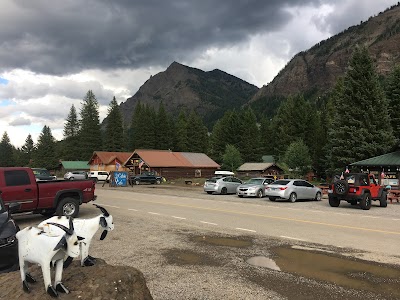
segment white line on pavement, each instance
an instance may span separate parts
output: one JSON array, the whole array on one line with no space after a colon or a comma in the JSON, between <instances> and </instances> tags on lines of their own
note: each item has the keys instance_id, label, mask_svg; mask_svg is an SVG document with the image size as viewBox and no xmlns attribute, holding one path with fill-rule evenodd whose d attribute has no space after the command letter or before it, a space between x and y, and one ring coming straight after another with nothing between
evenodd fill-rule
<instances>
[{"instance_id":1,"label":"white line on pavement","mask_svg":"<svg viewBox=\"0 0 400 300\"><path fill-rule=\"evenodd\" d=\"M115 208L119 208L121 207L110 205L102 204L100 203L101 206L111 207Z\"/></svg>"},{"instance_id":2,"label":"white line on pavement","mask_svg":"<svg viewBox=\"0 0 400 300\"><path fill-rule=\"evenodd\" d=\"M286 236L279 236L282 238L291 239L292 240L305 241L305 240L297 238L290 237Z\"/></svg>"},{"instance_id":3,"label":"white line on pavement","mask_svg":"<svg viewBox=\"0 0 400 300\"><path fill-rule=\"evenodd\" d=\"M136 209L129 209L127 210L134 211L139 211Z\"/></svg>"},{"instance_id":4,"label":"white line on pavement","mask_svg":"<svg viewBox=\"0 0 400 300\"><path fill-rule=\"evenodd\" d=\"M219 224L213 223L212 223L204 221L199 221L204 224L214 225L218 225Z\"/></svg>"},{"instance_id":5,"label":"white line on pavement","mask_svg":"<svg viewBox=\"0 0 400 300\"><path fill-rule=\"evenodd\" d=\"M147 212L150 214L155 215L160 215L160 213L151 212Z\"/></svg>"},{"instance_id":6,"label":"white line on pavement","mask_svg":"<svg viewBox=\"0 0 400 300\"><path fill-rule=\"evenodd\" d=\"M171 217L178 219L186 220L187 219L183 217L173 216Z\"/></svg>"},{"instance_id":7,"label":"white line on pavement","mask_svg":"<svg viewBox=\"0 0 400 300\"><path fill-rule=\"evenodd\" d=\"M372 216L360 216L363 218L378 218L380 217Z\"/></svg>"},{"instance_id":8,"label":"white line on pavement","mask_svg":"<svg viewBox=\"0 0 400 300\"><path fill-rule=\"evenodd\" d=\"M255 232L257 231L243 228L236 228L234 229L239 230L251 232Z\"/></svg>"},{"instance_id":9,"label":"white line on pavement","mask_svg":"<svg viewBox=\"0 0 400 300\"><path fill-rule=\"evenodd\" d=\"M394 218L391 220L398 221L400 220L400 219L396 219Z\"/></svg>"}]
</instances>

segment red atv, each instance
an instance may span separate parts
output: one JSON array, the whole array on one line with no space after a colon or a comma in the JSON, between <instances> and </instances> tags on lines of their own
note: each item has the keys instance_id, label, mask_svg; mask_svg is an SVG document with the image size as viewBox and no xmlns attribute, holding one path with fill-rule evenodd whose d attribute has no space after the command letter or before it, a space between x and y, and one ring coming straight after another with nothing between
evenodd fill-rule
<instances>
[{"instance_id":1,"label":"red atv","mask_svg":"<svg viewBox=\"0 0 400 300\"><path fill-rule=\"evenodd\" d=\"M380 201L380 207L387 207L387 193L386 189L378 184L373 174L359 173L346 173L341 176L338 175L334 176L333 181L328 192L329 202L330 206L337 208L342 200L346 201L352 205L358 205L364 210L370 210L372 200L376 201Z\"/></svg>"}]
</instances>

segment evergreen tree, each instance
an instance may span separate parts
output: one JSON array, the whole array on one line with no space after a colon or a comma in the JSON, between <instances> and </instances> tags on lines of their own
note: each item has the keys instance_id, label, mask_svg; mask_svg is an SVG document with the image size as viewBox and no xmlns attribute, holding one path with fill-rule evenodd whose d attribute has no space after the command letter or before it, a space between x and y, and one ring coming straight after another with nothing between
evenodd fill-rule
<instances>
[{"instance_id":1,"label":"evergreen tree","mask_svg":"<svg viewBox=\"0 0 400 300\"><path fill-rule=\"evenodd\" d=\"M99 114L99 105L97 100L95 96L90 89L83 100L81 109L80 114L81 119L80 122L80 130L79 134L80 148L79 154L81 160L89 160L92 155L94 151L102 150L102 135L100 127Z\"/></svg>"},{"instance_id":2,"label":"evergreen tree","mask_svg":"<svg viewBox=\"0 0 400 300\"><path fill-rule=\"evenodd\" d=\"M108 110L108 115L105 133L104 146L104 150L114 152L122 151L124 147L123 142L123 126L122 115L118 104L114 96L113 100L110 102Z\"/></svg>"},{"instance_id":3,"label":"evergreen tree","mask_svg":"<svg viewBox=\"0 0 400 300\"><path fill-rule=\"evenodd\" d=\"M394 69L389 76L387 80L386 91L386 95L390 109L389 112L391 125L392 125L393 132L395 136L396 142L398 149L400 146L399 144L400 140L400 65L397 65Z\"/></svg>"},{"instance_id":4,"label":"evergreen tree","mask_svg":"<svg viewBox=\"0 0 400 300\"><path fill-rule=\"evenodd\" d=\"M311 168L311 164L312 162L308 147L303 141L304 140L300 139L291 143L285 153L283 161L290 170L291 168L293 174L302 176L306 175Z\"/></svg>"},{"instance_id":5,"label":"evergreen tree","mask_svg":"<svg viewBox=\"0 0 400 300\"><path fill-rule=\"evenodd\" d=\"M262 154L265 155L269 155L274 153L271 141L271 137L273 136L271 120L267 119L268 118L262 117L260 123L260 136L261 140Z\"/></svg>"},{"instance_id":6,"label":"evergreen tree","mask_svg":"<svg viewBox=\"0 0 400 300\"><path fill-rule=\"evenodd\" d=\"M146 105L144 109L144 111L141 117L142 121L139 125L141 136L140 134L141 147L145 149L156 149L156 131L161 130L157 123L156 122L156 114L154 108L149 106L150 105Z\"/></svg>"},{"instance_id":7,"label":"evergreen tree","mask_svg":"<svg viewBox=\"0 0 400 300\"><path fill-rule=\"evenodd\" d=\"M11 167L15 166L16 163L14 155L14 148L10 141L10 139L7 132L4 132L0 143L0 166L3 167Z\"/></svg>"},{"instance_id":8,"label":"evergreen tree","mask_svg":"<svg viewBox=\"0 0 400 300\"><path fill-rule=\"evenodd\" d=\"M142 136L143 134L142 129L144 128L145 120L143 116L144 116L144 108L140 101L136 104L136 105L133 113L129 130L129 132L130 148L134 150L135 149L137 149L142 148L141 141Z\"/></svg>"},{"instance_id":9,"label":"evergreen tree","mask_svg":"<svg viewBox=\"0 0 400 300\"><path fill-rule=\"evenodd\" d=\"M262 160L262 156L261 137L259 128L257 124L257 120L253 111L250 107L243 112L242 112L240 128L238 135L239 142L238 140L239 149L241 156L245 162L259 162Z\"/></svg>"},{"instance_id":10,"label":"evergreen tree","mask_svg":"<svg viewBox=\"0 0 400 300\"><path fill-rule=\"evenodd\" d=\"M39 167L49 169L49 170L57 168L59 163L58 159L56 156L56 142L53 136L50 127L45 125L42 130L41 134L39 136L37 144L36 149L33 156L33 167Z\"/></svg>"},{"instance_id":11,"label":"evergreen tree","mask_svg":"<svg viewBox=\"0 0 400 300\"><path fill-rule=\"evenodd\" d=\"M337 99L335 107L332 125L328 133L328 142L330 171L339 171L344 169L347 164L383 154L389 150L394 144L394 138L391 126L388 112L387 101L383 93L370 57L366 48L356 48L352 57L349 63L349 68L344 78L344 82L342 91Z\"/></svg>"},{"instance_id":12,"label":"evergreen tree","mask_svg":"<svg viewBox=\"0 0 400 300\"><path fill-rule=\"evenodd\" d=\"M171 132L171 128L170 127L171 125L168 114L166 112L162 101L159 106L159 109L157 114L156 121L157 125L155 131L155 137L156 135L155 143L156 149L165 150L170 149L172 146L171 139L173 139Z\"/></svg>"},{"instance_id":13,"label":"evergreen tree","mask_svg":"<svg viewBox=\"0 0 400 300\"><path fill-rule=\"evenodd\" d=\"M225 151L223 155L223 161L222 168L226 170L229 170L233 172L237 170L243 163L243 160L242 160L240 151L234 146L227 143Z\"/></svg>"},{"instance_id":14,"label":"evergreen tree","mask_svg":"<svg viewBox=\"0 0 400 300\"><path fill-rule=\"evenodd\" d=\"M187 123L187 131L188 151L198 153L207 153L208 149L208 131L202 120L199 115L192 111L189 116Z\"/></svg>"},{"instance_id":15,"label":"evergreen tree","mask_svg":"<svg viewBox=\"0 0 400 300\"><path fill-rule=\"evenodd\" d=\"M21 148L19 158L20 156L19 164L22 166L30 166L33 158L34 150L35 152L35 146L30 133L26 138L25 143Z\"/></svg>"},{"instance_id":16,"label":"evergreen tree","mask_svg":"<svg viewBox=\"0 0 400 300\"><path fill-rule=\"evenodd\" d=\"M183 152L187 152L188 150L188 142L187 123L186 116L183 110L181 110L179 114L178 119L176 123L176 143L175 150L178 151Z\"/></svg>"},{"instance_id":17,"label":"evergreen tree","mask_svg":"<svg viewBox=\"0 0 400 300\"><path fill-rule=\"evenodd\" d=\"M79 136L80 126L75 107L73 104L71 107L65 123L63 133L64 137L64 141L62 143L62 147L56 147L60 157L64 160L79 160L80 156L80 151L81 144L80 146Z\"/></svg>"}]
</instances>

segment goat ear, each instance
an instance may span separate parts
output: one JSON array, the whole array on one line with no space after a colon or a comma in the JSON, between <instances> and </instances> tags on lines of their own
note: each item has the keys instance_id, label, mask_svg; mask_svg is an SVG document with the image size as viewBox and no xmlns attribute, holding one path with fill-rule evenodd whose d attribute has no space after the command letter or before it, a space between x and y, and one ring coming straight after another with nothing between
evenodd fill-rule
<instances>
[{"instance_id":1,"label":"goat ear","mask_svg":"<svg viewBox=\"0 0 400 300\"><path fill-rule=\"evenodd\" d=\"M104 240L108 232L107 230L104 230L101 235L100 240Z\"/></svg>"},{"instance_id":2,"label":"goat ear","mask_svg":"<svg viewBox=\"0 0 400 300\"><path fill-rule=\"evenodd\" d=\"M67 241L64 235L58 243L53 250L54 251L56 251L62 248L66 247L67 243Z\"/></svg>"},{"instance_id":3,"label":"goat ear","mask_svg":"<svg viewBox=\"0 0 400 300\"><path fill-rule=\"evenodd\" d=\"M107 222L105 218L104 217L100 217L100 225L103 227L107 227Z\"/></svg>"},{"instance_id":4,"label":"goat ear","mask_svg":"<svg viewBox=\"0 0 400 300\"><path fill-rule=\"evenodd\" d=\"M86 238L79 236L77 236L79 242L80 241L85 239Z\"/></svg>"},{"instance_id":5,"label":"goat ear","mask_svg":"<svg viewBox=\"0 0 400 300\"><path fill-rule=\"evenodd\" d=\"M65 231L68 235L72 235L73 234L73 230L70 229L62 225L57 223L49 222L50 223L46 223L48 224L56 226L60 228Z\"/></svg>"},{"instance_id":6,"label":"goat ear","mask_svg":"<svg viewBox=\"0 0 400 300\"><path fill-rule=\"evenodd\" d=\"M92 204L95 206L100 209L102 213L103 213L106 218L107 216L108 218L109 214L105 208L100 206L96 204Z\"/></svg>"}]
</instances>

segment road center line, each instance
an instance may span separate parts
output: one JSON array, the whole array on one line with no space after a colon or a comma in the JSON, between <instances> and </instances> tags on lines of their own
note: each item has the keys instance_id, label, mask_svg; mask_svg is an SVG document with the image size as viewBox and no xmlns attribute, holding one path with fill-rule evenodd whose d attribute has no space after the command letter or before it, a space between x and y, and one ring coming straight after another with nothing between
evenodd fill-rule
<instances>
[{"instance_id":1,"label":"road center line","mask_svg":"<svg viewBox=\"0 0 400 300\"><path fill-rule=\"evenodd\" d=\"M285 236L279 236L282 238L288 239L301 241L305 241L305 240L297 238Z\"/></svg>"},{"instance_id":2,"label":"road center line","mask_svg":"<svg viewBox=\"0 0 400 300\"><path fill-rule=\"evenodd\" d=\"M363 218L378 218L380 217L372 216L360 216Z\"/></svg>"},{"instance_id":3,"label":"road center line","mask_svg":"<svg viewBox=\"0 0 400 300\"><path fill-rule=\"evenodd\" d=\"M101 206L111 207L115 208L119 208L121 207L110 205L102 204L100 203Z\"/></svg>"},{"instance_id":4,"label":"road center line","mask_svg":"<svg viewBox=\"0 0 400 300\"><path fill-rule=\"evenodd\" d=\"M152 212L148 212L149 214L156 215L160 215L160 213Z\"/></svg>"},{"instance_id":5,"label":"road center line","mask_svg":"<svg viewBox=\"0 0 400 300\"><path fill-rule=\"evenodd\" d=\"M183 217L173 216L172 217L172 218L181 219L181 220L185 220L187 219Z\"/></svg>"},{"instance_id":6,"label":"road center line","mask_svg":"<svg viewBox=\"0 0 400 300\"><path fill-rule=\"evenodd\" d=\"M254 233L257 231L243 228L235 228L236 230L240 230L250 232L254 232Z\"/></svg>"},{"instance_id":7,"label":"road center line","mask_svg":"<svg viewBox=\"0 0 400 300\"><path fill-rule=\"evenodd\" d=\"M211 225L213 225L217 226L219 224L204 221L200 221L200 223Z\"/></svg>"},{"instance_id":8,"label":"road center line","mask_svg":"<svg viewBox=\"0 0 400 300\"><path fill-rule=\"evenodd\" d=\"M139 210L133 209L129 209L128 210L133 211L137 211Z\"/></svg>"}]
</instances>

